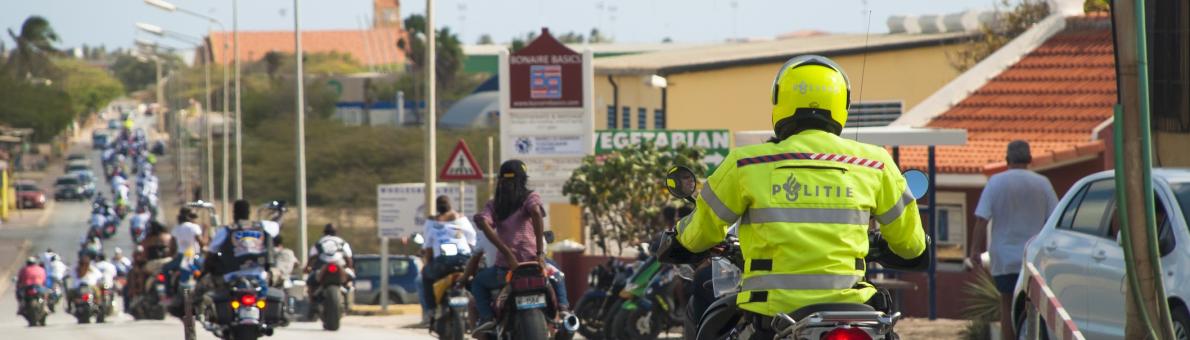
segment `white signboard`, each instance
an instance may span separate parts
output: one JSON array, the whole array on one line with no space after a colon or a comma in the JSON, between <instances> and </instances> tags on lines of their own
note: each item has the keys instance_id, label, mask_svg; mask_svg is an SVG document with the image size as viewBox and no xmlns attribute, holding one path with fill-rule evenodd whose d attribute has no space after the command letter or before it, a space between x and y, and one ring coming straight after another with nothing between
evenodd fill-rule
<instances>
[{"instance_id":1,"label":"white signboard","mask_svg":"<svg viewBox=\"0 0 1190 340\"><path fill-rule=\"evenodd\" d=\"M581 163L582 158L594 153L593 68L592 64L593 56L589 50L582 53L582 107L532 107L512 108L510 94L516 87L510 85L509 53L501 52L499 66L501 86L501 113L500 118L501 160L518 159L526 163L530 187L541 195L544 203L570 203L562 193L562 188L573 172ZM571 84L569 79L563 79L567 84ZM533 91L529 88L521 90Z\"/></svg>"},{"instance_id":2,"label":"white signboard","mask_svg":"<svg viewBox=\"0 0 1190 340\"><path fill-rule=\"evenodd\" d=\"M425 206L424 183L404 183L400 184L384 184L378 185L377 198L377 213L378 237L404 238L422 230L426 219ZM437 196L445 195L451 198L452 206L465 216L472 215L477 212L476 197L476 190L474 185L467 185L460 196L460 185L453 183L440 183L436 186Z\"/></svg>"}]
</instances>

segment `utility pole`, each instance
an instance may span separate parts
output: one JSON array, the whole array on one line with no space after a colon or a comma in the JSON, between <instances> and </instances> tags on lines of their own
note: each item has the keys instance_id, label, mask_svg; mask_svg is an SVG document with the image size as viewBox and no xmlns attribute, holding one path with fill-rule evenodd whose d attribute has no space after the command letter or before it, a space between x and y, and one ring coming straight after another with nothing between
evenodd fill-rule
<instances>
[{"instance_id":1,"label":"utility pole","mask_svg":"<svg viewBox=\"0 0 1190 340\"><path fill-rule=\"evenodd\" d=\"M1148 81L1148 68L1145 0L1117 0L1113 4L1118 81L1118 103L1116 107L1114 125L1116 184L1116 195L1120 220L1123 224L1121 231L1127 272L1126 285L1126 339L1175 339L1164 288L1155 220L1153 189L1151 173L1151 132Z\"/></svg>"},{"instance_id":2,"label":"utility pole","mask_svg":"<svg viewBox=\"0 0 1190 340\"><path fill-rule=\"evenodd\" d=\"M210 44L204 43L206 48L203 55L205 86L205 102L203 110L203 130L205 141L205 156L203 159L205 163L206 184L204 190L206 200L213 202L214 198L213 149L212 133L210 123L212 104L211 82L210 75L210 65L213 54ZM210 33L208 29L208 37Z\"/></svg>"},{"instance_id":3,"label":"utility pole","mask_svg":"<svg viewBox=\"0 0 1190 340\"><path fill-rule=\"evenodd\" d=\"M241 91L241 76L240 53L239 35L238 26L238 0L233 0L233 28L235 75L235 162L235 196L237 200L243 198L242 171L242 130Z\"/></svg>"},{"instance_id":4,"label":"utility pole","mask_svg":"<svg viewBox=\"0 0 1190 340\"><path fill-rule=\"evenodd\" d=\"M436 84L435 65L435 29L433 18L433 0L426 0L426 9L425 28L427 40L424 70L427 78L426 87L427 94L425 99L427 110L425 122L426 128L426 142L424 171L425 183L425 198L426 216L433 216L436 210L435 201L436 134L435 91Z\"/></svg>"},{"instance_id":5,"label":"utility pole","mask_svg":"<svg viewBox=\"0 0 1190 340\"><path fill-rule=\"evenodd\" d=\"M160 58L154 51L153 58L156 70L156 87L155 85L156 95L155 93L157 107L155 108L154 113L158 122L158 131L164 131L164 118L163 109L165 105L164 100L164 85L162 82L163 73Z\"/></svg>"},{"instance_id":6,"label":"utility pole","mask_svg":"<svg viewBox=\"0 0 1190 340\"><path fill-rule=\"evenodd\" d=\"M304 108L304 85L303 56L299 10L299 0L294 0L294 27L295 34L296 83L297 137L297 181L299 212L300 242L302 264L305 265L308 257L307 222L306 179L305 145L304 126L305 115Z\"/></svg>"}]
</instances>

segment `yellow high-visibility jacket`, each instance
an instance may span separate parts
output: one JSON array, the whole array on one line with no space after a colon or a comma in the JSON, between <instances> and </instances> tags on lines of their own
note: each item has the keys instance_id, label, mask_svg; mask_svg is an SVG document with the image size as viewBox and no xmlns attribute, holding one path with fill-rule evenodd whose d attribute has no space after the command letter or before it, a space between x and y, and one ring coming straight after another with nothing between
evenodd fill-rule
<instances>
[{"instance_id":1,"label":"yellow high-visibility jacket","mask_svg":"<svg viewBox=\"0 0 1190 340\"><path fill-rule=\"evenodd\" d=\"M821 303L864 303L876 293L875 288L862 282L868 245L867 231L872 217L881 224L881 232L895 254L908 260L925 252L926 242L917 206L904 178L884 148L847 139L819 130L807 130L779 142L741 147L733 150L706 182L699 195L694 212L677 224L677 240L690 251L702 252L722 241L730 224L739 220L738 234L745 263L738 302L742 309L768 316L791 312L804 306Z\"/></svg>"}]
</instances>

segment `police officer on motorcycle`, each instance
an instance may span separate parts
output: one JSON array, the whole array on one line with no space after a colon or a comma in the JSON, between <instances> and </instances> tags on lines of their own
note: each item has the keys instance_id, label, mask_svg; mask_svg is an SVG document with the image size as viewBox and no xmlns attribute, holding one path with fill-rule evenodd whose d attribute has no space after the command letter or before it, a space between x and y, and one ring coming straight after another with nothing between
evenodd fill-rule
<instances>
[{"instance_id":1,"label":"police officer on motorcycle","mask_svg":"<svg viewBox=\"0 0 1190 340\"><path fill-rule=\"evenodd\" d=\"M738 221L739 242L745 260L737 307L756 315L754 339L772 339L771 317L817 304L838 303L862 304L874 298L878 289L863 281L870 219L878 221L888 248L900 258L912 259L924 256L927 244L914 198L886 149L839 137L847 120L850 91L849 82L841 67L828 58L810 55L792 58L779 69L772 90L772 125L776 136L766 143L736 148L706 182L698 196L694 212L677 223L675 240L668 250L674 253L702 253L723 241L729 225Z\"/></svg>"}]
</instances>

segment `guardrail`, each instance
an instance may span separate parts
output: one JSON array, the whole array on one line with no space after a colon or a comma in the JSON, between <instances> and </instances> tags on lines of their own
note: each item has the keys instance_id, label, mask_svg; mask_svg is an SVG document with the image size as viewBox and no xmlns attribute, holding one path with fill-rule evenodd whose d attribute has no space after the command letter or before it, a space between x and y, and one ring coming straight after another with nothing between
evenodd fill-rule
<instances>
[{"instance_id":1,"label":"guardrail","mask_svg":"<svg viewBox=\"0 0 1190 340\"><path fill-rule=\"evenodd\" d=\"M1074 322L1033 264L1026 262L1024 266L1028 279L1025 293L1028 298L1028 304L1026 308L1027 321L1026 338L1035 340L1040 338L1041 320L1043 315L1047 332L1050 339L1066 340L1070 339L1085 340L1085 338L1079 330Z\"/></svg>"}]
</instances>

